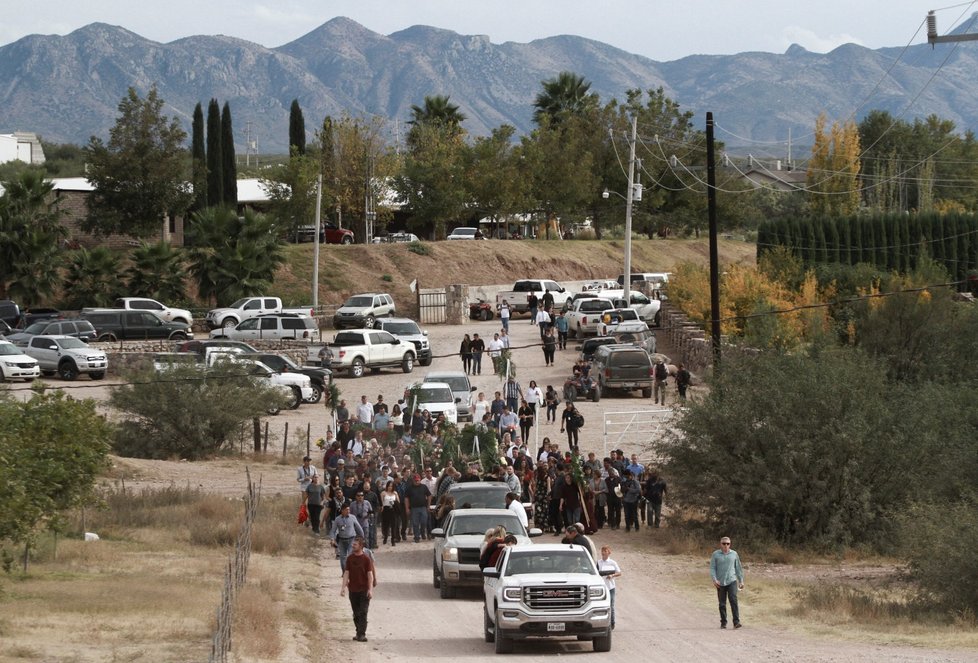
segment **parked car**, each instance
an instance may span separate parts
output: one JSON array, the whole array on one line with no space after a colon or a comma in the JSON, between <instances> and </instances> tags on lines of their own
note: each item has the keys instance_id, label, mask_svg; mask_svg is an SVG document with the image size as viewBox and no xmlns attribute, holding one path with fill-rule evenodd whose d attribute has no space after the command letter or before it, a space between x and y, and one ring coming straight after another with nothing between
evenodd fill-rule
<instances>
[{"instance_id":1,"label":"parked car","mask_svg":"<svg viewBox=\"0 0 978 663\"><path fill-rule=\"evenodd\" d=\"M213 329L210 333L210 337L214 339L228 339L245 341L295 339L318 342L320 338L320 333L316 320L306 315L292 313L268 314L246 319L235 327Z\"/></svg>"},{"instance_id":2,"label":"parked car","mask_svg":"<svg viewBox=\"0 0 978 663\"><path fill-rule=\"evenodd\" d=\"M326 222L322 224L320 230L320 243L339 244L352 244L355 240L354 233L348 229L340 228L334 224ZM299 225L294 232L295 243L312 242L315 240L315 224Z\"/></svg>"},{"instance_id":3,"label":"parked car","mask_svg":"<svg viewBox=\"0 0 978 663\"><path fill-rule=\"evenodd\" d=\"M480 565L480 547L488 529L502 526L522 544L532 543L531 538L542 535L542 530L535 528L528 531L515 513L506 509L494 508L453 509L442 526L431 530L434 538L432 571L434 586L440 589L440 596L444 599L453 598L459 586L481 587L484 582Z\"/></svg>"},{"instance_id":4,"label":"parked car","mask_svg":"<svg viewBox=\"0 0 978 663\"><path fill-rule=\"evenodd\" d=\"M193 316L189 310L169 307L153 299L148 298L130 297L122 297L115 300L113 304L114 308L129 310L147 310L152 312L162 319L168 322L181 322L186 324L192 326L193 322Z\"/></svg>"},{"instance_id":5,"label":"parked car","mask_svg":"<svg viewBox=\"0 0 978 663\"><path fill-rule=\"evenodd\" d=\"M21 312L19 307L13 300L0 300L0 320L6 323L12 328L16 328L20 322Z\"/></svg>"},{"instance_id":6,"label":"parked car","mask_svg":"<svg viewBox=\"0 0 978 663\"><path fill-rule=\"evenodd\" d=\"M83 309L79 317L93 324L99 341L134 340L164 339L180 341L194 338L193 332L188 324L180 322L166 322L156 315L148 311L113 309Z\"/></svg>"},{"instance_id":7,"label":"parked car","mask_svg":"<svg viewBox=\"0 0 978 663\"><path fill-rule=\"evenodd\" d=\"M362 377L367 369L375 372L384 367L398 367L405 373L412 373L416 357L416 349L413 344L403 342L389 333L381 330L348 330L337 333L331 345L334 357L331 365L334 371L346 372L350 377L357 378Z\"/></svg>"},{"instance_id":8,"label":"parked car","mask_svg":"<svg viewBox=\"0 0 978 663\"><path fill-rule=\"evenodd\" d=\"M58 309L47 307L33 307L22 312L21 319L19 323L21 327L25 328L38 321L60 319L64 318L64 314Z\"/></svg>"},{"instance_id":9,"label":"parked car","mask_svg":"<svg viewBox=\"0 0 978 663\"><path fill-rule=\"evenodd\" d=\"M13 330L9 324L2 320L0 320L0 337L5 337L8 335L13 333Z\"/></svg>"},{"instance_id":10,"label":"parked car","mask_svg":"<svg viewBox=\"0 0 978 663\"><path fill-rule=\"evenodd\" d=\"M449 385L458 404L458 421L472 421L472 415L470 405L471 394L478 389L471 385L468 375L463 371L434 371L425 375L423 382L432 382L445 383Z\"/></svg>"},{"instance_id":11,"label":"parked car","mask_svg":"<svg viewBox=\"0 0 978 663\"><path fill-rule=\"evenodd\" d=\"M649 399L652 395L654 378L652 361L648 353L644 349L631 345L612 344L598 347L594 354L590 374L593 382L592 401L598 402L603 394L612 389L616 389L628 391L640 389L643 397Z\"/></svg>"},{"instance_id":12,"label":"parked car","mask_svg":"<svg viewBox=\"0 0 978 663\"><path fill-rule=\"evenodd\" d=\"M23 379L28 382L40 376L40 368L37 360L27 355L19 348L9 341L0 341L0 383L10 379Z\"/></svg>"},{"instance_id":13,"label":"parked car","mask_svg":"<svg viewBox=\"0 0 978 663\"><path fill-rule=\"evenodd\" d=\"M201 356L193 352L159 352L153 354L153 364L154 368L158 373L184 366L202 366Z\"/></svg>"},{"instance_id":14,"label":"parked car","mask_svg":"<svg viewBox=\"0 0 978 663\"><path fill-rule=\"evenodd\" d=\"M374 244L393 243L402 243L421 242L420 238L416 235L412 233L402 232L399 232L375 237L370 242Z\"/></svg>"},{"instance_id":15,"label":"parked car","mask_svg":"<svg viewBox=\"0 0 978 663\"><path fill-rule=\"evenodd\" d=\"M52 375L56 373L63 379L71 381L75 379L81 374L87 374L92 380L99 380L104 377L107 369L107 355L102 351L90 347L78 338L53 335L39 335L31 338L24 353L37 360L44 375Z\"/></svg>"},{"instance_id":16,"label":"parked car","mask_svg":"<svg viewBox=\"0 0 978 663\"><path fill-rule=\"evenodd\" d=\"M448 240L473 240L486 239L479 229L474 227L457 227L445 238Z\"/></svg>"},{"instance_id":17,"label":"parked car","mask_svg":"<svg viewBox=\"0 0 978 663\"><path fill-rule=\"evenodd\" d=\"M255 348L245 342L223 339L213 339L211 340L194 340L181 343L177 345L176 351L181 353L190 352L197 354L200 358L204 358L208 348L227 348L236 349L241 352L252 353L260 352Z\"/></svg>"},{"instance_id":18,"label":"parked car","mask_svg":"<svg viewBox=\"0 0 978 663\"><path fill-rule=\"evenodd\" d=\"M333 317L333 327L339 330L349 327L356 328L373 328L375 319L382 317L393 317L396 313L396 307L391 295L384 293L362 293L351 297L337 310Z\"/></svg>"},{"instance_id":19,"label":"parked car","mask_svg":"<svg viewBox=\"0 0 978 663\"><path fill-rule=\"evenodd\" d=\"M306 366L299 366L289 358L281 354L259 352L242 354L241 357L247 359L253 359L260 362L277 373L297 373L309 377L313 393L308 399L303 401L307 403L319 403L328 384L332 383L332 373L329 369Z\"/></svg>"},{"instance_id":20,"label":"parked car","mask_svg":"<svg viewBox=\"0 0 978 663\"><path fill-rule=\"evenodd\" d=\"M273 313L295 313L308 315L311 317L315 315L315 310L310 306L298 308L284 308L282 300L278 297L255 296L241 298L229 306L212 309L206 314L205 321L210 329L234 327L246 319Z\"/></svg>"},{"instance_id":21,"label":"parked car","mask_svg":"<svg viewBox=\"0 0 978 663\"><path fill-rule=\"evenodd\" d=\"M38 335L59 335L76 337L87 343L96 340L97 332L90 321L79 319L71 320L43 320L32 323L24 329L7 335L8 340L20 346L26 346L32 337Z\"/></svg>"},{"instance_id":22,"label":"parked car","mask_svg":"<svg viewBox=\"0 0 978 663\"><path fill-rule=\"evenodd\" d=\"M432 352L427 331L421 329L418 323L408 318L377 318L374 324L374 328L386 331L402 341L413 343L417 351L417 360L420 366L429 366L432 361Z\"/></svg>"}]
</instances>

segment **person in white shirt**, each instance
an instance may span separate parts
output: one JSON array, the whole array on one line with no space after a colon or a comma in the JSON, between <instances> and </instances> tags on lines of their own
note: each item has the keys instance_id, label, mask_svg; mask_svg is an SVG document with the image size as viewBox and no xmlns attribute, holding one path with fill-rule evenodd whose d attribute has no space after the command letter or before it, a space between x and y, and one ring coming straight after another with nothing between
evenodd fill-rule
<instances>
[{"instance_id":1,"label":"person in white shirt","mask_svg":"<svg viewBox=\"0 0 978 663\"><path fill-rule=\"evenodd\" d=\"M615 601L616 587L615 578L622 576L621 570L617 562L610 557L611 549L609 545L603 545L601 549L601 558L597 563L597 567L599 571L606 570L613 570L614 574L603 577L610 594L611 602L611 624L613 630L615 626Z\"/></svg>"},{"instance_id":2,"label":"person in white shirt","mask_svg":"<svg viewBox=\"0 0 978 663\"><path fill-rule=\"evenodd\" d=\"M372 404L368 402L366 395L362 395L360 404L357 407L357 416L360 423L370 426L372 424L374 413L374 408Z\"/></svg>"},{"instance_id":3,"label":"person in white shirt","mask_svg":"<svg viewBox=\"0 0 978 663\"><path fill-rule=\"evenodd\" d=\"M534 380L531 380L528 387L525 389L524 398L527 403L533 410L535 415L538 413L539 405L543 402L544 398L542 391Z\"/></svg>"},{"instance_id":4,"label":"person in white shirt","mask_svg":"<svg viewBox=\"0 0 978 663\"><path fill-rule=\"evenodd\" d=\"M488 345L488 354L492 361L494 368L494 372L498 373L500 369L498 365L501 357L501 352L505 347L498 333L495 333L492 341Z\"/></svg>"},{"instance_id":5,"label":"person in white shirt","mask_svg":"<svg viewBox=\"0 0 978 663\"><path fill-rule=\"evenodd\" d=\"M500 339L505 349L509 349L511 346L511 338L509 337L507 329L503 328L501 331Z\"/></svg>"},{"instance_id":6,"label":"person in white shirt","mask_svg":"<svg viewBox=\"0 0 978 663\"><path fill-rule=\"evenodd\" d=\"M545 309L541 308L536 314L535 320L540 330L541 339L543 338L551 323L551 316Z\"/></svg>"},{"instance_id":7,"label":"person in white shirt","mask_svg":"<svg viewBox=\"0 0 978 663\"><path fill-rule=\"evenodd\" d=\"M311 458L308 456L304 456L302 464L297 470L297 481L299 485L300 491L304 499L308 487L311 483L313 477L318 475L318 471L316 467L311 464Z\"/></svg>"},{"instance_id":8,"label":"person in white shirt","mask_svg":"<svg viewBox=\"0 0 978 663\"><path fill-rule=\"evenodd\" d=\"M503 300L499 310L499 315L503 330L508 332L511 311L509 306L507 300Z\"/></svg>"},{"instance_id":9,"label":"person in white shirt","mask_svg":"<svg viewBox=\"0 0 978 663\"><path fill-rule=\"evenodd\" d=\"M525 509L520 501L518 493L511 492L506 495L506 500L507 510L511 511L517 515L524 528L528 528L528 518Z\"/></svg>"},{"instance_id":10,"label":"person in white shirt","mask_svg":"<svg viewBox=\"0 0 978 663\"><path fill-rule=\"evenodd\" d=\"M473 414L473 422L477 423L482 421L484 416L490 411L491 403L487 400L484 392L479 392L476 400L472 401L471 406Z\"/></svg>"}]
</instances>

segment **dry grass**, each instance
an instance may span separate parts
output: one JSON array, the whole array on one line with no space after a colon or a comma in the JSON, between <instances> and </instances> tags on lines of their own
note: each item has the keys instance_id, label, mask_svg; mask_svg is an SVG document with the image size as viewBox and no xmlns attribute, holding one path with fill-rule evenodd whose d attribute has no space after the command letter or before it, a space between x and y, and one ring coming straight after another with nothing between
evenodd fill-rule
<instances>
[{"instance_id":1,"label":"dry grass","mask_svg":"<svg viewBox=\"0 0 978 663\"><path fill-rule=\"evenodd\" d=\"M59 538L56 550L52 536L41 536L28 574L7 575L0 588L0 661L179 661L206 660L215 610L219 602L227 556L243 517L242 501L207 494L191 488L169 487L137 492L112 488L104 494L104 508L86 513L86 527L99 533L103 540L87 543L77 538ZM284 584L282 568L292 563L308 572L309 540L294 523L295 499L280 497L263 500L256 528L248 581L239 599L234 646L246 660L274 660L282 650L281 629L288 606L305 629L315 617L313 600L291 605L291 596ZM302 616L304 606L314 612Z\"/></svg>"}]
</instances>

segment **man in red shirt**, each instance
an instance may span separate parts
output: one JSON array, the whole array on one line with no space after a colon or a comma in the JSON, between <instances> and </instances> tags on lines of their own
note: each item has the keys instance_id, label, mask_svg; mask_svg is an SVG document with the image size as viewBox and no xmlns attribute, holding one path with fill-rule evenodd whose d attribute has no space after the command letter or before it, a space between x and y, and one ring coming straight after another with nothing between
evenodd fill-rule
<instances>
[{"instance_id":1,"label":"man in red shirt","mask_svg":"<svg viewBox=\"0 0 978 663\"><path fill-rule=\"evenodd\" d=\"M349 597L356 629L356 634L353 639L362 642L368 642L365 633L367 625L367 617L374 581L374 567L370 557L363 553L364 543L362 537L357 537L352 544L352 551L346 561L346 566L342 579L341 596L345 595L348 587L350 592Z\"/></svg>"}]
</instances>

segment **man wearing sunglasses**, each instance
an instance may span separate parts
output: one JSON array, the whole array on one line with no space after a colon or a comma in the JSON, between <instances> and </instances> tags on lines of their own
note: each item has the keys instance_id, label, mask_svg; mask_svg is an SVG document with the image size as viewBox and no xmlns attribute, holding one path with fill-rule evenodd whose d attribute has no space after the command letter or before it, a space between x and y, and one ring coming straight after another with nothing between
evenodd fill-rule
<instances>
[{"instance_id":1,"label":"man wearing sunglasses","mask_svg":"<svg viewBox=\"0 0 978 663\"><path fill-rule=\"evenodd\" d=\"M712 581L717 591L721 623L720 628L725 630L727 626L727 609L726 604L729 599L733 620L733 629L739 629L742 625L740 619L737 592L744 587L744 576L741 562L737 553L731 549L731 539L725 536L720 539L720 549L715 551L711 557L710 568Z\"/></svg>"}]
</instances>

